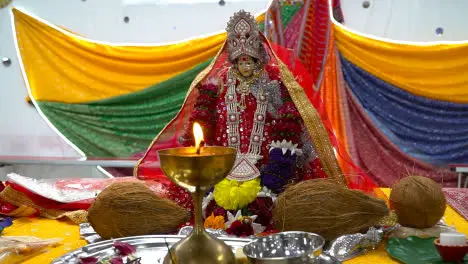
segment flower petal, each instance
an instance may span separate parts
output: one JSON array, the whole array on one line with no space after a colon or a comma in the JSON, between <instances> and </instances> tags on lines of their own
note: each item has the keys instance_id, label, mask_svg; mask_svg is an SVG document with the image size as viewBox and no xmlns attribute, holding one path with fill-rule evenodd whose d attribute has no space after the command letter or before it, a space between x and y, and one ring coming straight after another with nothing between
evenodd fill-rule
<instances>
[{"instance_id":1,"label":"flower petal","mask_svg":"<svg viewBox=\"0 0 468 264\"><path fill-rule=\"evenodd\" d=\"M124 264L123 259L120 257L115 257L110 260L110 264Z\"/></svg>"},{"instance_id":2,"label":"flower petal","mask_svg":"<svg viewBox=\"0 0 468 264\"><path fill-rule=\"evenodd\" d=\"M114 249L115 247L118 251L119 249L120 254L126 256L132 254L136 252L136 247L131 245L127 243L116 241L114 243Z\"/></svg>"},{"instance_id":3,"label":"flower petal","mask_svg":"<svg viewBox=\"0 0 468 264\"><path fill-rule=\"evenodd\" d=\"M93 257L80 257L79 262L81 264L97 264L99 260L97 259L99 258Z\"/></svg>"}]
</instances>

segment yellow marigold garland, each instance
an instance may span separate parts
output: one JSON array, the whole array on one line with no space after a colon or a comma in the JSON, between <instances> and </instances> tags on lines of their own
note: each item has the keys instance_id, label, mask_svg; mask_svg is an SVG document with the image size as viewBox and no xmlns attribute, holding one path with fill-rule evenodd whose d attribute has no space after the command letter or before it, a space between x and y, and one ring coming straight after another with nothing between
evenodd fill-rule
<instances>
[{"instance_id":1,"label":"yellow marigold garland","mask_svg":"<svg viewBox=\"0 0 468 264\"><path fill-rule=\"evenodd\" d=\"M216 185L214 191L214 198L217 204L227 210L237 210L243 208L256 199L258 193L261 189L260 183L260 179L258 178L253 180L242 182L237 181L233 180L225 179Z\"/></svg>"}]
</instances>

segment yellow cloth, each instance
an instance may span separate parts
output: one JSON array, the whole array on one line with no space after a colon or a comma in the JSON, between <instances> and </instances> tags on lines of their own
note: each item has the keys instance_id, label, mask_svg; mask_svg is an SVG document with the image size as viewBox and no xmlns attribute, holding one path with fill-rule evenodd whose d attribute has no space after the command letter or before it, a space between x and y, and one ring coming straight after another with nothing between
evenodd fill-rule
<instances>
[{"instance_id":1,"label":"yellow cloth","mask_svg":"<svg viewBox=\"0 0 468 264\"><path fill-rule=\"evenodd\" d=\"M401 263L397 261L390 258L387 253L385 249L385 243L382 243L377 250L368 253L364 255L360 256L348 261L344 262L346 264L362 264L377 263L381 264L392 263ZM455 225L458 232L464 233L468 235L468 222L451 207L448 205L444 217L445 220L448 225ZM388 197L390 193L390 189L386 188L382 188L382 190Z\"/></svg>"},{"instance_id":2,"label":"yellow cloth","mask_svg":"<svg viewBox=\"0 0 468 264\"><path fill-rule=\"evenodd\" d=\"M21 57L34 100L70 103L84 103L112 97L141 90L150 86L166 80L197 65L215 56L226 38L226 34L222 33L206 37L197 38L189 41L161 46L119 46L94 42L67 31L67 33L40 21L16 9L13 9L14 23ZM256 19L260 21L264 18L263 13Z\"/></svg>"},{"instance_id":3,"label":"yellow cloth","mask_svg":"<svg viewBox=\"0 0 468 264\"><path fill-rule=\"evenodd\" d=\"M3 231L3 236L33 236L44 239L55 238L63 238L63 240L58 247L51 248L46 252L34 256L21 263L24 264L42 264L51 263L54 259L63 255L70 251L77 249L86 245L88 243L84 240L80 239L79 230L79 226L69 222L40 218L21 218L14 220L14 224Z\"/></svg>"},{"instance_id":4,"label":"yellow cloth","mask_svg":"<svg viewBox=\"0 0 468 264\"><path fill-rule=\"evenodd\" d=\"M342 55L354 64L383 80L411 93L417 95L439 100L463 103L468 103L468 59L468 43L458 44L416 45L391 43L369 38L352 33L342 26L334 24L336 44Z\"/></svg>"},{"instance_id":5,"label":"yellow cloth","mask_svg":"<svg viewBox=\"0 0 468 264\"><path fill-rule=\"evenodd\" d=\"M6 236L35 236L41 238L64 238L62 245L47 252L30 259L23 264L49 263L54 259L70 251L86 245L86 242L79 237L79 227L67 222L38 218L29 219L27 218L21 218L14 221L13 225L5 229L3 235ZM384 243L376 250L368 253L364 255L345 262L345 264L362 264L377 263L381 264L390 263L400 263L391 259L387 254ZM468 234L468 222L448 205L445 214L445 220L447 224L456 226L457 231ZM390 189L382 189L385 194L389 195Z\"/></svg>"}]
</instances>

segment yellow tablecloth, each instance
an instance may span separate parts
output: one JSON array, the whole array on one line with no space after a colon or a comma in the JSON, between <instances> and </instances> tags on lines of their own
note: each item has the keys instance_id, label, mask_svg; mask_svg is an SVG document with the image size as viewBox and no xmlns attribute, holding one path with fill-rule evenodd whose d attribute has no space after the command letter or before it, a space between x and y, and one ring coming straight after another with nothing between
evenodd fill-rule
<instances>
[{"instance_id":1,"label":"yellow tablecloth","mask_svg":"<svg viewBox=\"0 0 468 264\"><path fill-rule=\"evenodd\" d=\"M33 236L45 239L48 238L64 238L60 245L54 248L50 248L50 250L45 253L38 254L22 263L25 264L44 264L51 263L56 258L68 252L86 245L88 243L84 240L80 239L79 226L70 222L40 218L21 218L14 220L14 224L3 231L3 236Z\"/></svg>"},{"instance_id":2,"label":"yellow tablecloth","mask_svg":"<svg viewBox=\"0 0 468 264\"><path fill-rule=\"evenodd\" d=\"M48 252L35 256L24 262L24 264L44 264L49 263L54 259L68 252L86 245L86 241L81 239L79 235L79 227L68 222L38 218L21 218L14 221L13 225L4 230L3 236L35 236L41 238L63 238L62 244L55 248L50 249ZM378 249L367 254L345 262L347 264L362 264L377 263L381 264L388 263L399 263L389 258L385 250L385 246L383 243ZM445 215L445 222L450 225L455 225L458 231L463 233L468 234L468 222L448 205ZM389 194L389 189L383 189L384 193Z\"/></svg>"}]
</instances>

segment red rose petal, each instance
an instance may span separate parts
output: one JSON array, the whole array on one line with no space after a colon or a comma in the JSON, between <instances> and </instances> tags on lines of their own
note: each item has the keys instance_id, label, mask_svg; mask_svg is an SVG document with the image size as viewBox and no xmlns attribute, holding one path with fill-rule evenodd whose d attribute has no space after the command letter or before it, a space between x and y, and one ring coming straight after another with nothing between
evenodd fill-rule
<instances>
[{"instance_id":1,"label":"red rose petal","mask_svg":"<svg viewBox=\"0 0 468 264\"><path fill-rule=\"evenodd\" d=\"M82 264L97 264L99 260L97 259L99 258L93 257L80 257L79 263Z\"/></svg>"},{"instance_id":2,"label":"red rose petal","mask_svg":"<svg viewBox=\"0 0 468 264\"><path fill-rule=\"evenodd\" d=\"M133 246L127 243L115 241L114 243L114 247L118 250L119 250L120 254L126 256L132 254L136 252L136 250L135 246Z\"/></svg>"}]
</instances>

